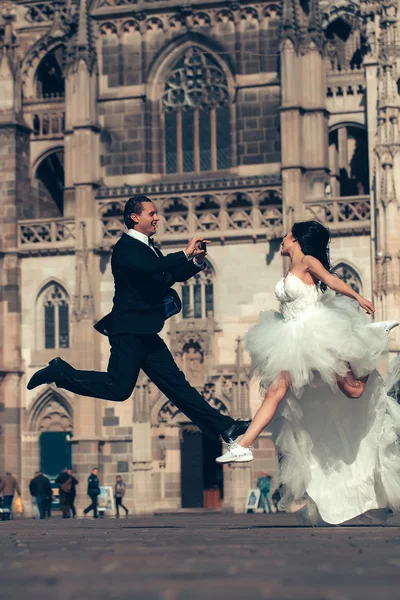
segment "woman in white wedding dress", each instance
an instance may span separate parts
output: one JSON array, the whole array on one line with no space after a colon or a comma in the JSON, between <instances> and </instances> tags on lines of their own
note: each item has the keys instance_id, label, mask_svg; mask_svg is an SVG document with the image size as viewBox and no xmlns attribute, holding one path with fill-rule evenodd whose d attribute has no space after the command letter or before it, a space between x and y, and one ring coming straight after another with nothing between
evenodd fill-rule
<instances>
[{"instance_id":1,"label":"woman in white wedding dress","mask_svg":"<svg viewBox=\"0 0 400 600\"><path fill-rule=\"evenodd\" d=\"M260 378L265 394L263 402L247 431L238 443L231 443L227 452L216 462L245 462L253 460L251 445L268 424L282 457L280 463L280 481L286 490L280 504L284 508L295 502L301 502L308 517L315 522L320 518L329 523L338 524L373 509L385 508L400 509L400 407L387 393L376 366L387 350L389 330L400 323L371 323L365 313L373 314L374 306L336 276L330 273L329 248L329 231L315 220L295 224L283 240L281 254L290 257L290 267L286 277L278 282L275 291L283 312L269 311L261 314L259 323L248 332L245 342L252 358L253 372Z\"/></svg>"}]
</instances>

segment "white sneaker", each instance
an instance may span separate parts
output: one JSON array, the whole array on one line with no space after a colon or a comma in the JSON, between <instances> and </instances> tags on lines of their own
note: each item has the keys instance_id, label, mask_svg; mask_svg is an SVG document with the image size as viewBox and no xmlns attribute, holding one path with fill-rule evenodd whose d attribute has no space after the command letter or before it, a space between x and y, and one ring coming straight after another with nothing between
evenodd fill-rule
<instances>
[{"instance_id":1,"label":"white sneaker","mask_svg":"<svg viewBox=\"0 0 400 600\"><path fill-rule=\"evenodd\" d=\"M234 442L228 445L228 450L224 454L216 459L217 464L218 463L243 462L249 462L254 460L254 456L250 447L246 448L241 446L238 443Z\"/></svg>"},{"instance_id":2,"label":"white sneaker","mask_svg":"<svg viewBox=\"0 0 400 600\"><path fill-rule=\"evenodd\" d=\"M369 325L369 327L378 328L380 328L384 330L387 335L389 335L390 331L396 327L400 325L400 321L391 320L393 321L389 321L375 322Z\"/></svg>"}]
</instances>

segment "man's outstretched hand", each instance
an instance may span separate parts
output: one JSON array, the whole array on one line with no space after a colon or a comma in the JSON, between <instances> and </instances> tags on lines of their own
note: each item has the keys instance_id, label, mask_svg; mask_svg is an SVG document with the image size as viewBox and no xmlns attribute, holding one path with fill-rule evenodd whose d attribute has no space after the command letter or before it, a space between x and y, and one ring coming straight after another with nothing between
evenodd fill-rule
<instances>
[{"instance_id":1,"label":"man's outstretched hand","mask_svg":"<svg viewBox=\"0 0 400 600\"><path fill-rule=\"evenodd\" d=\"M189 260L190 259L196 257L196 259L200 264L204 259L204 258L207 253L205 250L200 247L201 242L202 243L208 244L212 242L209 240L204 240L203 238L195 237L188 244L185 250L185 253Z\"/></svg>"}]
</instances>

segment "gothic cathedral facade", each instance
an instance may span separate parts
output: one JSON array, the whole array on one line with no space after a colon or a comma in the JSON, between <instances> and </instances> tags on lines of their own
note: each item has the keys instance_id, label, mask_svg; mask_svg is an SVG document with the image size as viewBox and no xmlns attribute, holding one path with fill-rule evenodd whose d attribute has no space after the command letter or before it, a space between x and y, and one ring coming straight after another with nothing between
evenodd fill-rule
<instances>
[{"instance_id":1,"label":"gothic cathedral facade","mask_svg":"<svg viewBox=\"0 0 400 600\"><path fill-rule=\"evenodd\" d=\"M93 330L93 323L110 309L113 293L110 259L111 249L123 230L123 204L132 194L143 193L155 200L161 217L157 240L164 252L181 249L196 234L212 240L207 269L179 288L184 310L167 324L162 334L188 379L219 410L243 419L252 416L260 400L257 382L252 382L242 337L264 309L278 308L273 287L285 270L279 251L281 238L295 220L318 219L332 230L331 259L340 276L376 303L378 319L399 319L400 139L400 17L398 0L187 0L24 0L0 3L0 472L11 471L20 479L27 500L29 479L38 468L51 475L70 462L81 481L79 503L85 502L85 480L92 467L99 466L103 485L112 485L118 472L126 480L128 508L137 513L221 505L231 511L244 511L245 496L261 472L276 473L277 459L267 432L257 441L254 463L218 469L214 461L222 446L206 440L142 373L130 400L116 403L78 397L52 385L28 392L25 385L32 374L57 354L82 369L107 369L109 342ZM391 339L391 356L400 350L400 334Z\"/></svg>"}]
</instances>

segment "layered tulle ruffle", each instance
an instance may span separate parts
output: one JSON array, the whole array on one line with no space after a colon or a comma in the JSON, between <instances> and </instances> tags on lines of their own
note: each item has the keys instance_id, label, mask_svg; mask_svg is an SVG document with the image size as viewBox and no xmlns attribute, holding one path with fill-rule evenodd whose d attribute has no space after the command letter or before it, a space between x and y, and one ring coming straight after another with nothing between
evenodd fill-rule
<instances>
[{"instance_id":1,"label":"layered tulle ruffle","mask_svg":"<svg viewBox=\"0 0 400 600\"><path fill-rule=\"evenodd\" d=\"M312 384L318 374L335 392L337 388L337 377L346 375L350 367L356 377L364 377L374 370L387 349L387 336L383 328L369 326L371 322L356 302L345 297L326 291L321 297L318 303L300 312L295 318L285 319L282 314L274 311L267 311L260 315L259 323L248 332L245 339L246 346L251 356L253 372L260 380L262 387L267 388L284 371L289 373L292 391L296 397L300 397L305 386Z\"/></svg>"},{"instance_id":2,"label":"layered tulle ruffle","mask_svg":"<svg viewBox=\"0 0 400 600\"><path fill-rule=\"evenodd\" d=\"M382 379L376 370L370 376L364 394L358 400L350 400L338 391L334 393L321 379L314 388L307 388L300 401L289 393L281 405L271 427L273 438L282 456L280 464L280 479L285 491L281 501L281 509L290 511L295 503L306 504L302 511L311 521L316 522L320 519L329 523L338 524L369 511L383 508L400 509L400 407L395 400L387 395Z\"/></svg>"}]
</instances>

